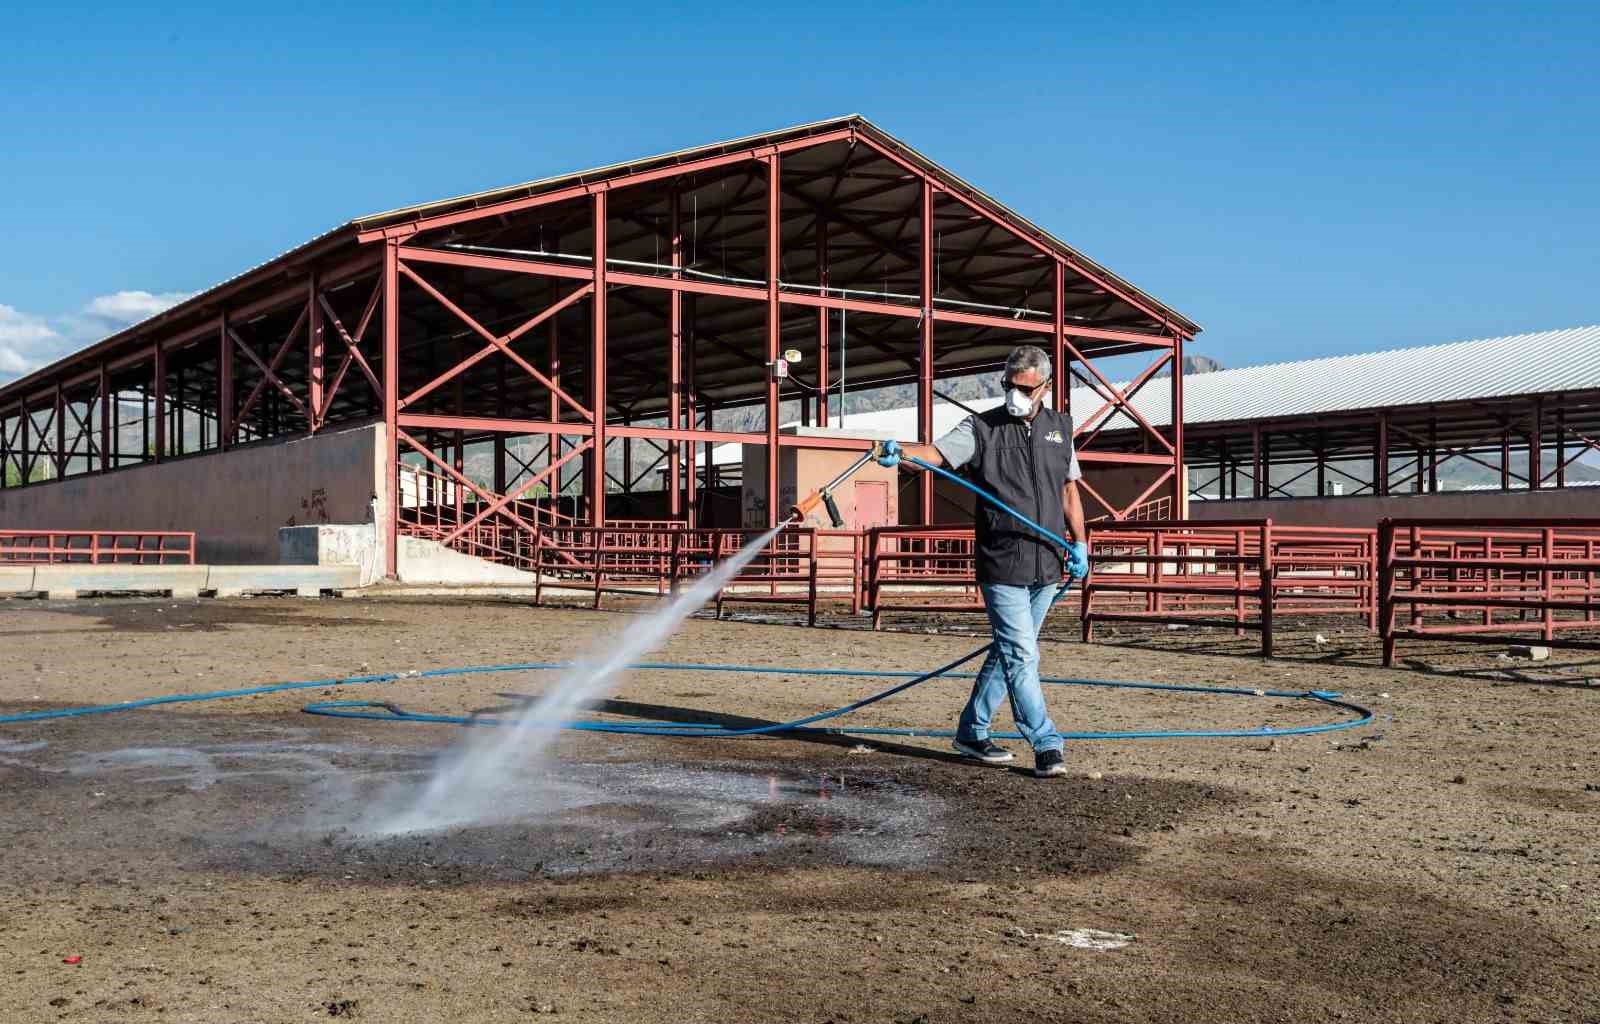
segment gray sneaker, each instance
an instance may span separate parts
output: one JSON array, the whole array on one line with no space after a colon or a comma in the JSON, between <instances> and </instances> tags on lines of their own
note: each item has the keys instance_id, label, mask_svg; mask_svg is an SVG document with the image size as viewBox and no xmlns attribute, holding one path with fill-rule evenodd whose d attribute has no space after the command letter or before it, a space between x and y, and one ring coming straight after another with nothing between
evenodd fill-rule
<instances>
[{"instance_id":1,"label":"gray sneaker","mask_svg":"<svg viewBox=\"0 0 1600 1024\"><path fill-rule=\"evenodd\" d=\"M952 746L958 753L986 764L1005 764L1014 761L1014 755L988 738L978 740L954 740Z\"/></svg>"},{"instance_id":2,"label":"gray sneaker","mask_svg":"<svg viewBox=\"0 0 1600 1024\"><path fill-rule=\"evenodd\" d=\"M1037 753L1034 772L1035 776L1041 778L1060 777L1068 774L1068 770L1064 760L1063 752L1059 750L1045 750Z\"/></svg>"}]
</instances>

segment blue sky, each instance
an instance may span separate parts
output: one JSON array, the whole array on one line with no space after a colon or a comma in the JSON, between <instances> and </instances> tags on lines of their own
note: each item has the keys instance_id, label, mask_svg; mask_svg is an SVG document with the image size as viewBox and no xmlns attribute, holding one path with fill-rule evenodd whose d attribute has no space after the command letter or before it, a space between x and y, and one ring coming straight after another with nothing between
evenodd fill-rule
<instances>
[{"instance_id":1,"label":"blue sky","mask_svg":"<svg viewBox=\"0 0 1600 1024\"><path fill-rule=\"evenodd\" d=\"M1200 351L1234 365L1600 322L1600 3L1206 4L756 5L272 4L237 13L179 3L146 8L25 5L6 14L7 61L0 65L0 225L0 378L93 339L184 294L210 286L357 214L858 111L1203 324Z\"/></svg>"}]
</instances>

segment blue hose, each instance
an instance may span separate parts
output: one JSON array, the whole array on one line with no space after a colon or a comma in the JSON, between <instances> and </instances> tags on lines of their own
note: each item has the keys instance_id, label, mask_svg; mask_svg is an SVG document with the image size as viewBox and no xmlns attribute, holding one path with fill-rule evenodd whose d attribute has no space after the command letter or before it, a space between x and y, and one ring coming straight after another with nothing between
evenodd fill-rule
<instances>
[{"instance_id":1,"label":"blue hose","mask_svg":"<svg viewBox=\"0 0 1600 1024\"><path fill-rule=\"evenodd\" d=\"M635 735L730 738L782 733L914 737L955 737L954 730L871 727L819 727L818 723L842 717L935 678L975 678L977 673L953 671L990 650L988 643L936 669L922 673L845 668L784 668L741 665L649 662L632 665L630 669L844 678L877 678L905 680L887 689L838 708L785 722L734 729L714 722L640 722L564 721L532 724L546 728ZM1333 691L1286 691L1050 677L1040 680L1046 684L1307 700L1351 713L1353 718L1309 726L1231 730L1149 730L1106 732L1062 732L1064 740L1103 740L1274 737L1323 733L1360 727L1374 720L1373 711L1343 700ZM526 663L452 668L271 684L256 687L154 697L114 704L0 715L0 724L43 721L110 713L149 707L252 696L285 691L500 672L564 670L573 667L570 663ZM479 726L524 725L522 719L413 713L383 701L332 701L307 704L304 713L340 718ZM1064 549L1067 540L1016 512L987 491L943 469L913 457L905 461L949 479L1006 512ZM1000 739L1024 739L1017 731L990 734ZM1051 604L1066 593L1070 585L1059 588Z\"/></svg>"},{"instance_id":2,"label":"blue hose","mask_svg":"<svg viewBox=\"0 0 1600 1024\"><path fill-rule=\"evenodd\" d=\"M987 490L951 472L915 457L905 457L904 461L942 477L962 487L1031 528L1041 536L1063 549L1069 547L1069 541L1020 513Z\"/></svg>"},{"instance_id":3,"label":"blue hose","mask_svg":"<svg viewBox=\"0 0 1600 1024\"><path fill-rule=\"evenodd\" d=\"M634 670L798 676L839 679L884 677L906 681L846 706L794 721L733 730L714 723L652 722L648 723L572 722L544 723L550 728L643 735L733 737L787 732L858 735L952 737L954 731L905 728L816 728L814 723L846 715L937 677L974 679L977 673L952 671L987 651L986 645L940 668L925 673L847 668L785 668L742 665L646 662L629 666ZM1354 714L1352 719L1309 726L1236 730L1064 732L1062 738L1077 740L1115 740L1169 738L1249 738L1312 734L1356 728L1373 720L1372 711L1340 699L1340 693L1329 691L1287 691L1051 677L1040 680L1047 684L1310 700ZM0 715L0 724L56 720L159 706L244 697L286 691L503 672L555 671L573 668L572 663L513 663L334 678L141 699L123 703ZM311 703L302 709L305 713L335 717L485 726L521 723L487 716L452 716L408 712L384 701L338 701ZM1001 739L1020 739L1018 732L992 734Z\"/></svg>"}]
</instances>

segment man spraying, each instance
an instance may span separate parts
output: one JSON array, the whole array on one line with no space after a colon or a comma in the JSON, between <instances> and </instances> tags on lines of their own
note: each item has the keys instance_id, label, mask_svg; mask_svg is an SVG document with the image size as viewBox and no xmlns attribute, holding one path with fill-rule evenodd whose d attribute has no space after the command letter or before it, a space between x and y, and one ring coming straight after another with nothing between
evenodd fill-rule
<instances>
[{"instance_id":1,"label":"man spraying","mask_svg":"<svg viewBox=\"0 0 1600 1024\"><path fill-rule=\"evenodd\" d=\"M1005 405L968 417L932 445L885 443L879 463L893 467L905 456L953 470L965 470L973 481L1028 518L1073 541L1065 553L1011 515L980 501L975 506L977 579L995 639L959 719L954 747L959 753L987 764L1011 763L1013 755L990 739L990 724L1002 697L1009 696L1013 719L1035 753L1035 775L1042 778L1066 775L1062 739L1047 712L1040 682L1037 632L1060 587L1062 568L1074 580L1088 575L1088 552L1082 507L1076 481L1082 476L1073 446L1071 418L1046 406L1052 372L1051 359L1042 349L1027 344L1011 351L1004 368Z\"/></svg>"}]
</instances>

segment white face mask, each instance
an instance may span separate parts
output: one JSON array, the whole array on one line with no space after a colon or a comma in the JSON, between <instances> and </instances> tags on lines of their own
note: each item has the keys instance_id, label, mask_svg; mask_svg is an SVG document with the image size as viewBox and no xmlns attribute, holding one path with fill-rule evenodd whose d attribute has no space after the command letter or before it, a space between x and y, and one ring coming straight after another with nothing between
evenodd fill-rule
<instances>
[{"instance_id":1,"label":"white face mask","mask_svg":"<svg viewBox=\"0 0 1600 1024\"><path fill-rule=\"evenodd\" d=\"M1007 390L1006 401L1007 411L1013 416L1018 418L1029 416L1033 411L1034 407L1032 399L1026 391L1014 387Z\"/></svg>"}]
</instances>

